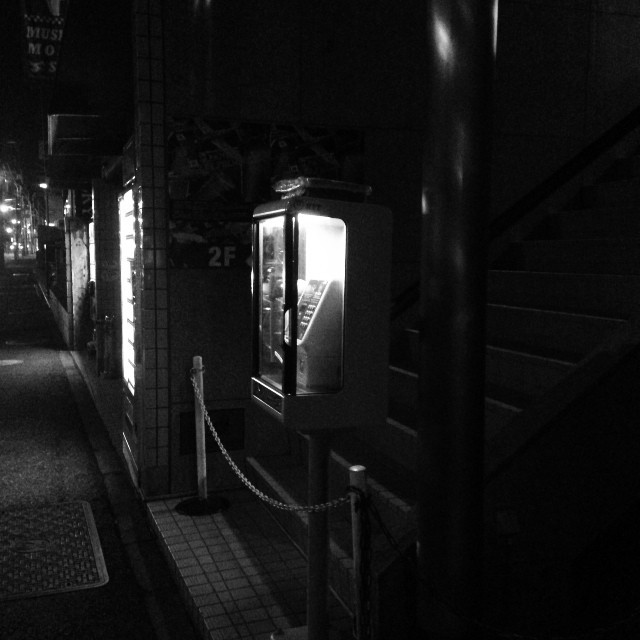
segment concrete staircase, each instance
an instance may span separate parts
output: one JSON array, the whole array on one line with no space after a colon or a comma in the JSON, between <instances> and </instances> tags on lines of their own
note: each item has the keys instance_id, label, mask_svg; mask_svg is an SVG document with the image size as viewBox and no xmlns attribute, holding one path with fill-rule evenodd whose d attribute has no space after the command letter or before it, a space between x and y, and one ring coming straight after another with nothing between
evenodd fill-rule
<instances>
[{"instance_id":1,"label":"concrete staircase","mask_svg":"<svg viewBox=\"0 0 640 640\"><path fill-rule=\"evenodd\" d=\"M544 631L568 634L610 624L614 619L592 615L596 609L605 610L607 597L589 601L584 573L580 567L598 565L598 541L635 507L640 495L640 476L637 463L640 447L636 442L637 404L632 382L638 366L640 299L640 216L640 176L638 156L619 161L595 183L582 189L565 209L548 214L525 240L513 243L492 268L489 277L488 338L490 348L506 349L529 367L534 360L540 368L519 377L505 383L493 378L488 354L487 393L501 401L516 387L523 404L506 399L521 412L494 434L487 428L485 510L487 518L487 557L490 606L497 620L510 622L513 631L534 633ZM616 599L626 582L617 576L607 598ZM596 584L600 576L594 573L590 578Z\"/></svg>"},{"instance_id":2,"label":"concrete staircase","mask_svg":"<svg viewBox=\"0 0 640 640\"><path fill-rule=\"evenodd\" d=\"M23 257L18 261L9 258L9 254L5 254L6 269L0 271L0 337L3 331L10 330L14 332L18 330L27 332L36 327L49 326L44 320L48 315L49 309L34 280L33 271L35 260L32 256L28 257ZM33 295L34 291L38 295Z\"/></svg>"},{"instance_id":3,"label":"concrete staircase","mask_svg":"<svg viewBox=\"0 0 640 640\"><path fill-rule=\"evenodd\" d=\"M514 515L517 522L518 501L527 499L503 488L511 480L522 450L530 454L530 443L548 432L548 425L586 394L597 395L598 380L610 374L635 343L634 331L629 332L630 321L640 308L640 160L635 157L617 162L601 181L580 191L566 209L549 214L526 239L512 244L488 272L486 375L486 440L488 544L487 562L503 563L501 532L495 530L496 515ZM368 468L373 501L396 538L408 549L414 534L414 486L419 333L409 325L393 337L389 373L389 417L385 426L363 433L344 434L334 440L331 466L332 496L342 495L348 483L348 466L361 463ZM404 638L401 619L411 614L398 605L393 616L381 603L386 592L395 591L395 602L409 602L399 557L379 528L374 527L374 580L379 638ZM306 503L306 448L304 438L292 436L290 452L283 456L248 457L248 466L253 480L269 494ZM331 579L333 589L348 607L352 607L350 546L348 513L332 513ZM306 518L294 514L274 511L274 515L303 550L306 538ZM562 514L541 506L538 529L553 528ZM572 454L568 448L546 463L556 465L549 477L557 478L557 466L565 464ZM545 474L546 469L527 466L513 486L526 487L526 473ZM594 516L589 525L591 537L608 524ZM578 491L583 479L579 472L569 483L567 492ZM579 538L570 524L563 524L566 540ZM618 500L616 514L632 500L631 492ZM490 567L494 591L506 587ZM614 348L619 335L625 335L625 349ZM494 607L498 622L505 619L504 610ZM533 559L522 550L522 566ZM553 449L553 438L546 443Z\"/></svg>"}]
</instances>

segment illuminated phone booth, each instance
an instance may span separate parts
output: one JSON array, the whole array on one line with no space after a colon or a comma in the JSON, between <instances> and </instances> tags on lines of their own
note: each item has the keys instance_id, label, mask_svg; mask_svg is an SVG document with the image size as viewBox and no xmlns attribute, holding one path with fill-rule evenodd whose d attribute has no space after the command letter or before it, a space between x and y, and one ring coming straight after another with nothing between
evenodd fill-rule
<instances>
[{"instance_id":1,"label":"illuminated phone booth","mask_svg":"<svg viewBox=\"0 0 640 640\"><path fill-rule=\"evenodd\" d=\"M391 217L388 209L363 202L371 189L361 185L308 178L280 181L275 189L283 194L282 200L259 206L254 212L253 283L253 362L252 397L256 403L287 426L302 432L355 427L384 422L387 414L387 391Z\"/></svg>"}]
</instances>

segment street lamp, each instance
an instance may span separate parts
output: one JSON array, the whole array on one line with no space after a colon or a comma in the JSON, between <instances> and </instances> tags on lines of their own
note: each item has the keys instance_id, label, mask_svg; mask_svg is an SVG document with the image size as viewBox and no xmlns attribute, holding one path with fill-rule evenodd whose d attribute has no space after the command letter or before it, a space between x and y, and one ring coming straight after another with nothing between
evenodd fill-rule
<instances>
[{"instance_id":1,"label":"street lamp","mask_svg":"<svg viewBox=\"0 0 640 640\"><path fill-rule=\"evenodd\" d=\"M45 220L47 225L49 225L49 203L48 190L49 186L47 181L43 181L37 185L45 191Z\"/></svg>"}]
</instances>

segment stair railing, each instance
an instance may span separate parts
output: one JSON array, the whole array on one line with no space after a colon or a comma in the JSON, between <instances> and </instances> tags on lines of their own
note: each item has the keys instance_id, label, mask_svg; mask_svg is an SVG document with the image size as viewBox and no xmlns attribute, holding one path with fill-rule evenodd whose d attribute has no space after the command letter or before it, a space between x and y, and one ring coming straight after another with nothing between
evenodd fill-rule
<instances>
[{"instance_id":1,"label":"stair railing","mask_svg":"<svg viewBox=\"0 0 640 640\"><path fill-rule=\"evenodd\" d=\"M632 133L640 130L640 105L639 105L561 166L549 176L491 221L488 226L488 241L490 245L489 260L494 259L513 238L514 230L526 222L531 224L547 212L542 212L538 216L534 215L542 203L546 201L569 185L588 168L593 165ZM416 280L393 298L390 315L393 321L418 301L420 284Z\"/></svg>"}]
</instances>

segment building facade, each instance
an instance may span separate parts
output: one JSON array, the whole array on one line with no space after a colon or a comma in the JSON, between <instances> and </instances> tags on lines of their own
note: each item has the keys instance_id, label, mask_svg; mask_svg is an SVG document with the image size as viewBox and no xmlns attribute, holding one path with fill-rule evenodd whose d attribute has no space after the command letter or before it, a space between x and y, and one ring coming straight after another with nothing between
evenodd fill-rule
<instances>
[{"instance_id":1,"label":"building facade","mask_svg":"<svg viewBox=\"0 0 640 640\"><path fill-rule=\"evenodd\" d=\"M189 494L196 490L192 357L203 356L206 405L233 457L242 466L255 455L290 453L298 444L267 416L256 412L250 401L251 356L250 225L254 207L273 198L272 180L294 174L314 174L372 185L371 202L389 207L393 214L391 294L398 297L419 274L422 183L426 105L440 98L430 93L425 58L425 6L416 0L399 11L394 3L223 3L138 0L95 8L71 6L59 72L60 83L51 105L50 154L57 181L69 189L91 189L93 243L87 221L75 215L64 217L67 285L66 312L57 316L71 348L78 349L95 334L97 371L121 382L122 430L112 437L128 463L132 479L143 497ZM513 0L500 2L494 92L492 174L492 217L500 213L638 104L640 85L635 81L640 10L624 2L547 3ZM360 434L365 442L412 470L416 460L411 431L406 425L381 433ZM210 441L208 457L211 489L235 486L239 482ZM106 72L89 76L72 53L110 50ZM89 77L82 102L67 99L82 77ZM91 282L95 283L95 308L81 301L83 294L91 297ZM88 141L90 149L70 148L80 137ZM107 32L120 34L106 48ZM411 324L411 313L396 328ZM88 248L95 246L95 269Z\"/></svg>"}]
</instances>

